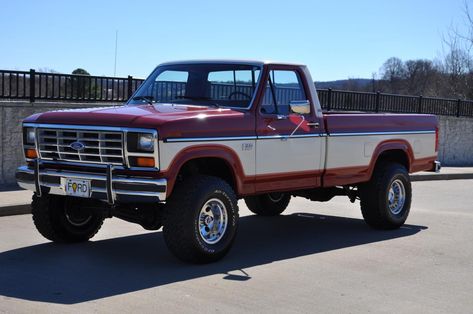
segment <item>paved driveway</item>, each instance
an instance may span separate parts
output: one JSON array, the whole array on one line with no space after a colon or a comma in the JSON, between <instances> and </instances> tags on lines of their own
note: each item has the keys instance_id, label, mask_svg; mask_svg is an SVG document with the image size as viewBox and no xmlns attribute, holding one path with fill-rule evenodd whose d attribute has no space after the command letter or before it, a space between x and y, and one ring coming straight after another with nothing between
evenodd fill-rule
<instances>
[{"instance_id":1,"label":"paved driveway","mask_svg":"<svg viewBox=\"0 0 473 314\"><path fill-rule=\"evenodd\" d=\"M223 261L209 265L198 266L185 264L174 259L166 249L160 232L146 232L139 227L116 219L108 220L94 240L88 243L68 246L47 243L34 229L29 215L0 217L0 312L47 313L82 312L177 312L200 313L207 312L240 313L244 311L261 313L306 312L366 313L370 312L443 313L448 312L465 313L473 311L473 180L414 182L414 198L412 212L406 227L393 231L373 231L362 222L358 204L351 204L345 197L338 197L327 203L313 203L299 198L293 199L289 209L282 217L268 218L253 216L240 202L241 216L239 234L233 249Z\"/></svg>"}]
</instances>

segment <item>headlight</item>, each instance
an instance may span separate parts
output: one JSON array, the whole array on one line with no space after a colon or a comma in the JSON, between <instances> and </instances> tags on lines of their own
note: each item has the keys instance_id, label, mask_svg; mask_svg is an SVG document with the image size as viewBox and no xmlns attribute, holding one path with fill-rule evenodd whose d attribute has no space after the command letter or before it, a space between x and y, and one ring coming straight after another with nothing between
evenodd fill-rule
<instances>
[{"instance_id":1,"label":"headlight","mask_svg":"<svg viewBox=\"0 0 473 314\"><path fill-rule=\"evenodd\" d=\"M136 132L130 131L126 133L126 147L128 155L128 164L132 167L156 168L160 167L158 166L157 145L158 145L156 132L151 133L143 132Z\"/></svg>"},{"instance_id":2,"label":"headlight","mask_svg":"<svg viewBox=\"0 0 473 314\"><path fill-rule=\"evenodd\" d=\"M26 128L25 133L25 144L35 145L35 129L33 128Z\"/></svg>"},{"instance_id":3,"label":"headlight","mask_svg":"<svg viewBox=\"0 0 473 314\"><path fill-rule=\"evenodd\" d=\"M139 134L138 139L138 150L143 151L149 152L153 152L154 150L154 138L152 134Z\"/></svg>"}]
</instances>

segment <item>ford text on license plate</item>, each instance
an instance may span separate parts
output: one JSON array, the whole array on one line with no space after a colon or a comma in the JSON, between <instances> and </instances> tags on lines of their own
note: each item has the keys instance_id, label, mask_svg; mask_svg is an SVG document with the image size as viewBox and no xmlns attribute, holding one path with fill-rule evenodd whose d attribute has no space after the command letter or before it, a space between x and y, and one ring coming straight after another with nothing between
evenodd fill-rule
<instances>
[{"instance_id":1,"label":"ford text on license plate","mask_svg":"<svg viewBox=\"0 0 473 314\"><path fill-rule=\"evenodd\" d=\"M75 179L67 178L65 180L65 189L66 195L79 197L83 197L87 198L90 197L90 180Z\"/></svg>"}]
</instances>

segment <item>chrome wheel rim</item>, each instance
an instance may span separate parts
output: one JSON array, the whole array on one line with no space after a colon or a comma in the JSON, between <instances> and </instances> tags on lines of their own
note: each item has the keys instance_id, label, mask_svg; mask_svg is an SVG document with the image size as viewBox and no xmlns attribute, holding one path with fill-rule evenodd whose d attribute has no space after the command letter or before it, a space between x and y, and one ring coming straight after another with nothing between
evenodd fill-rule
<instances>
[{"instance_id":1,"label":"chrome wheel rim","mask_svg":"<svg viewBox=\"0 0 473 314\"><path fill-rule=\"evenodd\" d=\"M282 200L284 196L284 193L270 193L269 192L268 197L272 202L276 203Z\"/></svg>"},{"instance_id":2,"label":"chrome wheel rim","mask_svg":"<svg viewBox=\"0 0 473 314\"><path fill-rule=\"evenodd\" d=\"M403 210L406 198L406 194L404 185L402 181L398 179L395 179L391 184L388 194L388 205L389 209L392 214L397 215Z\"/></svg>"},{"instance_id":3,"label":"chrome wheel rim","mask_svg":"<svg viewBox=\"0 0 473 314\"><path fill-rule=\"evenodd\" d=\"M228 217L226 207L222 201L218 199L214 198L207 201L203 206L200 211L199 216L199 233L202 240L208 244L214 244L220 241L224 235L227 227L228 221Z\"/></svg>"}]
</instances>

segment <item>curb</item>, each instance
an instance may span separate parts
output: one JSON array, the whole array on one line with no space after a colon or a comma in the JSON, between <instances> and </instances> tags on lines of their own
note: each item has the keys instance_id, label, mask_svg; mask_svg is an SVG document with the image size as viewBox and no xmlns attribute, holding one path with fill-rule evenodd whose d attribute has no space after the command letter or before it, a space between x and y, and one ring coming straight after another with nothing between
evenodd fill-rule
<instances>
[{"instance_id":1,"label":"curb","mask_svg":"<svg viewBox=\"0 0 473 314\"><path fill-rule=\"evenodd\" d=\"M430 174L418 174L410 175L411 181L432 181L451 180L458 180L473 179L473 173L461 173L447 174L437 173L434 173Z\"/></svg>"},{"instance_id":2,"label":"curb","mask_svg":"<svg viewBox=\"0 0 473 314\"><path fill-rule=\"evenodd\" d=\"M7 216L18 215L29 214L31 213L31 209L30 204L23 204L21 205L14 205L2 207L0 207L0 217Z\"/></svg>"}]
</instances>

